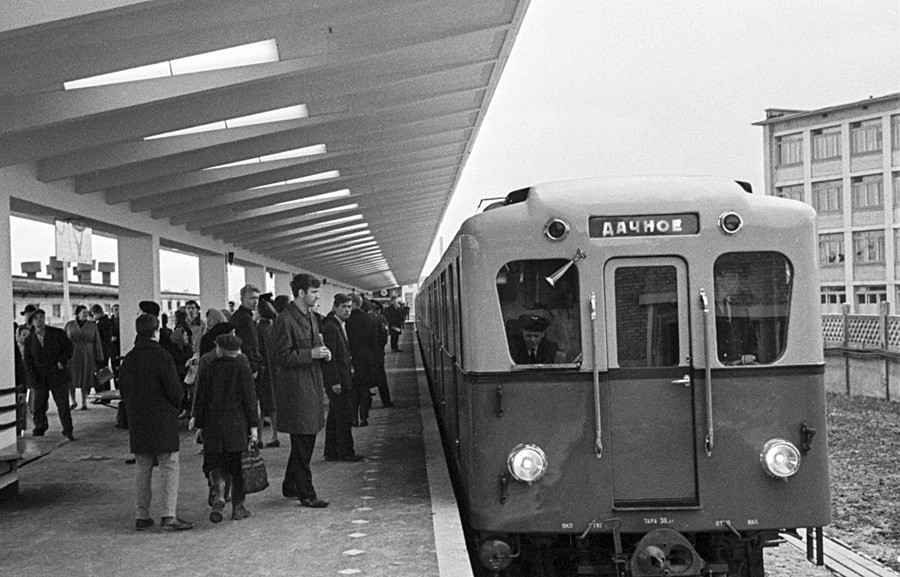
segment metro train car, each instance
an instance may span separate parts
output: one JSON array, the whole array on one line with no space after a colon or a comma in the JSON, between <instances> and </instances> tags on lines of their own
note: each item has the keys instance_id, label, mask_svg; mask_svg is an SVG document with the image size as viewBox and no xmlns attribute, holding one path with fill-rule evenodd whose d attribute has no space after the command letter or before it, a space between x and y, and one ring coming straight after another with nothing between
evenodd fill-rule
<instances>
[{"instance_id":1,"label":"metro train car","mask_svg":"<svg viewBox=\"0 0 900 577\"><path fill-rule=\"evenodd\" d=\"M823 349L821 336L815 212L804 203L752 193L749 184L719 178L588 179L545 184L511 192L504 200L466 221L420 289L416 304L417 333L476 569L486 575L763 576L763 549L781 543L780 532L825 526L830 520Z\"/></svg>"}]
</instances>

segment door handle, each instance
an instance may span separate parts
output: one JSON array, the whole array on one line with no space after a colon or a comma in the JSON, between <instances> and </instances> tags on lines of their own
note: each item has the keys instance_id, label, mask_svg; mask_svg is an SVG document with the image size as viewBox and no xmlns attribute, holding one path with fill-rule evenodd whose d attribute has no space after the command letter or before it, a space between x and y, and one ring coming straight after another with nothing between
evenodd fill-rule
<instances>
[{"instance_id":1,"label":"door handle","mask_svg":"<svg viewBox=\"0 0 900 577\"><path fill-rule=\"evenodd\" d=\"M685 387L687 387L691 386L691 380L690 375L685 375L680 379L679 379L671 381L671 384L676 384L681 385Z\"/></svg>"}]
</instances>

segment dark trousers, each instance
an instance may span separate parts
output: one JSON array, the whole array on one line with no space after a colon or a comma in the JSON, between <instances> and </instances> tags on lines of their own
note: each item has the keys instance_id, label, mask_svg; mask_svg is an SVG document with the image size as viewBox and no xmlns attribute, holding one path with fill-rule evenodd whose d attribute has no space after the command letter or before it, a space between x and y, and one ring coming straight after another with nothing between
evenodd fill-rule
<instances>
[{"instance_id":1,"label":"dark trousers","mask_svg":"<svg viewBox=\"0 0 900 577\"><path fill-rule=\"evenodd\" d=\"M352 388L344 387L339 395L328 390L329 408L326 420L324 454L326 458L340 458L355 455L351 425L354 413L354 392Z\"/></svg>"},{"instance_id":2,"label":"dark trousers","mask_svg":"<svg viewBox=\"0 0 900 577\"><path fill-rule=\"evenodd\" d=\"M356 423L367 421L371 407L371 402L370 385L374 386L376 384L371 380L372 376L365 370L361 370L354 374L353 381L353 393L351 413L351 420Z\"/></svg>"},{"instance_id":3,"label":"dark trousers","mask_svg":"<svg viewBox=\"0 0 900 577\"><path fill-rule=\"evenodd\" d=\"M380 399L383 406L388 406L392 404L391 398L384 365L384 355L382 350L382 353L376 361L376 365L375 369L377 381L377 386Z\"/></svg>"},{"instance_id":4,"label":"dark trousers","mask_svg":"<svg viewBox=\"0 0 900 577\"><path fill-rule=\"evenodd\" d=\"M291 448L284 479L284 484L296 486L299 499L315 499L317 495L313 486L310 465L316 439L316 434L290 434Z\"/></svg>"},{"instance_id":5,"label":"dark trousers","mask_svg":"<svg viewBox=\"0 0 900 577\"><path fill-rule=\"evenodd\" d=\"M220 453L204 453L203 469L208 467L210 480L217 489L216 493L221 492L224 501L226 489L230 481L232 506L236 507L244 503L245 495L241 471L241 464L242 452L222 452Z\"/></svg>"},{"instance_id":6,"label":"dark trousers","mask_svg":"<svg viewBox=\"0 0 900 577\"><path fill-rule=\"evenodd\" d=\"M389 327L390 339L390 346L392 351L398 351L399 349L398 342L401 331L399 327Z\"/></svg>"},{"instance_id":7,"label":"dark trousers","mask_svg":"<svg viewBox=\"0 0 900 577\"><path fill-rule=\"evenodd\" d=\"M39 435L44 433L48 429L49 425L47 417L47 413L49 405L49 398L51 394L57 407L64 435L73 433L73 425L69 401L68 384L48 389L44 387L36 387L34 390L35 397L34 408L34 433Z\"/></svg>"}]
</instances>

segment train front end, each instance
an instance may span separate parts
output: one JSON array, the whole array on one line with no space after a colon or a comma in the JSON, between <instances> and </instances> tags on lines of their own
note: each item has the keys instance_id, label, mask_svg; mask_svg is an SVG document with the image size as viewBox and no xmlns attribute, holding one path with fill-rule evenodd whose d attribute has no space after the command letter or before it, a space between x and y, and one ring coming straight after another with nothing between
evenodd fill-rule
<instances>
[{"instance_id":1,"label":"train front end","mask_svg":"<svg viewBox=\"0 0 900 577\"><path fill-rule=\"evenodd\" d=\"M830 518L822 348L814 212L804 204L751 194L735 183L692 179L587 181L553 184L520 191L507 205L469 220L459 237L458 279L462 366L445 419L454 422L454 443L471 526L478 534L480 561L492 572L513 564L526 573L595 575L762 575L762 549L777 543L779 531L827 525Z\"/></svg>"}]
</instances>

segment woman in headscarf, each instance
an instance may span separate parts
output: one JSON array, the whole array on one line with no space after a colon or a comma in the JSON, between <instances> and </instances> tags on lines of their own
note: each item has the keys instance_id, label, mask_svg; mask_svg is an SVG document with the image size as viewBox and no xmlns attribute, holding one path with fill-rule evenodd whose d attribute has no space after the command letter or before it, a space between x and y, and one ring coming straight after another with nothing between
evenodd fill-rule
<instances>
[{"instance_id":1,"label":"woman in headscarf","mask_svg":"<svg viewBox=\"0 0 900 577\"><path fill-rule=\"evenodd\" d=\"M73 354L68 364L71 377L70 393L73 404L72 409L77 406L75 398L75 389L80 389L82 402L81 410L88 410L87 397L91 389L95 385L96 371L102 366L104 359L102 344L97 326L93 321L89 320L88 308L82 304L75 308L75 319L65 324L65 331L74 348Z\"/></svg>"},{"instance_id":2,"label":"woman in headscarf","mask_svg":"<svg viewBox=\"0 0 900 577\"><path fill-rule=\"evenodd\" d=\"M219 327L219 329L213 330L216 325L228 322L223 313L219 310L211 308L206 312L206 330L200 339L199 354L201 356L215 349L215 338L220 335L231 331L235 328L229 324L227 328L223 327Z\"/></svg>"}]
</instances>

